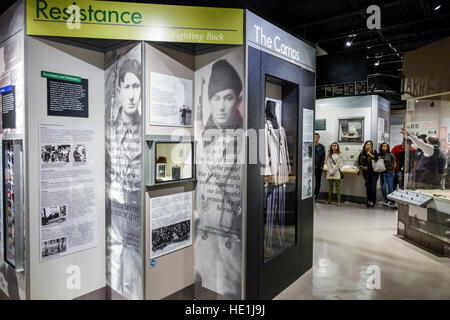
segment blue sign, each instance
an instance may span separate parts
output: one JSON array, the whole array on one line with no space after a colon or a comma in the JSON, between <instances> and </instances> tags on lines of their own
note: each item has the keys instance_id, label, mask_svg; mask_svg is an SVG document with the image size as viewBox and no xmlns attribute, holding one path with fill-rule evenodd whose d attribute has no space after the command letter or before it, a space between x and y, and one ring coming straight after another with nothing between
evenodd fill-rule
<instances>
[{"instance_id":1,"label":"blue sign","mask_svg":"<svg viewBox=\"0 0 450 320\"><path fill-rule=\"evenodd\" d=\"M151 259L150 262L150 267L152 268L156 266L157 264L157 260L155 259Z\"/></svg>"},{"instance_id":2,"label":"blue sign","mask_svg":"<svg viewBox=\"0 0 450 320\"><path fill-rule=\"evenodd\" d=\"M0 89L0 94L6 93L10 91L12 91L13 87L12 85L8 85L8 86L1 88Z\"/></svg>"}]
</instances>

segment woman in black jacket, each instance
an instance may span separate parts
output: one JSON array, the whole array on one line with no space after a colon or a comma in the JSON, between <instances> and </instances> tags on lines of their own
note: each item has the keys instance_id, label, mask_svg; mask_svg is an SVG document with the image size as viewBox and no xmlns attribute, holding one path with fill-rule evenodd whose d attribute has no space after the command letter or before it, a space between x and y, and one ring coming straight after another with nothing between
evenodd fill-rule
<instances>
[{"instance_id":1,"label":"woman in black jacket","mask_svg":"<svg viewBox=\"0 0 450 320\"><path fill-rule=\"evenodd\" d=\"M367 202L367 208L374 207L376 202L376 187L379 175L379 172L374 172L372 164L372 160L378 161L378 154L376 150L374 150L372 141L369 140L364 143L363 149L360 154L358 160L358 165L362 171L363 176L365 181L366 192Z\"/></svg>"}]
</instances>

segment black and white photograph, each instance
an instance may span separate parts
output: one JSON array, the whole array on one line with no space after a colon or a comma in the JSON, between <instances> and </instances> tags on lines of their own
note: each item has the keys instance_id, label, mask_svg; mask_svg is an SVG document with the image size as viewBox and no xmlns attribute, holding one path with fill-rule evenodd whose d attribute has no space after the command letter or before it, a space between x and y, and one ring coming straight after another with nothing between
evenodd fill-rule
<instances>
[{"instance_id":1,"label":"black and white photograph","mask_svg":"<svg viewBox=\"0 0 450 320\"><path fill-rule=\"evenodd\" d=\"M312 196L312 180L313 176L312 161L304 161L303 163L302 184L302 199L304 199Z\"/></svg>"},{"instance_id":2,"label":"black and white photograph","mask_svg":"<svg viewBox=\"0 0 450 320\"><path fill-rule=\"evenodd\" d=\"M105 140L106 216L111 218L107 219L106 232L107 243L105 252L113 267L107 269L107 281L114 290L128 299L142 299L142 256L139 254L143 240L141 236L142 225L141 220L141 183L142 153L141 147L143 78L142 73L142 45L131 44L130 45L106 52L105 57Z\"/></svg>"},{"instance_id":3,"label":"black and white photograph","mask_svg":"<svg viewBox=\"0 0 450 320\"><path fill-rule=\"evenodd\" d=\"M42 258L48 257L62 253L66 252L67 248L67 239L66 237L63 237L59 238L45 241L42 243L41 252Z\"/></svg>"},{"instance_id":4,"label":"black and white photograph","mask_svg":"<svg viewBox=\"0 0 450 320\"><path fill-rule=\"evenodd\" d=\"M192 210L193 192L180 193L157 197L150 199L150 210L151 214L150 229L150 257L155 258L183 248L192 245Z\"/></svg>"},{"instance_id":5,"label":"black and white photograph","mask_svg":"<svg viewBox=\"0 0 450 320\"><path fill-rule=\"evenodd\" d=\"M159 179L165 179L166 177L166 166L168 166L164 163L157 163L156 166L156 178Z\"/></svg>"},{"instance_id":6,"label":"black and white photograph","mask_svg":"<svg viewBox=\"0 0 450 320\"><path fill-rule=\"evenodd\" d=\"M67 205L59 205L61 206L47 207L42 209L41 214L41 226L45 226L50 225L56 223L62 223L66 221L67 217Z\"/></svg>"},{"instance_id":7,"label":"black and white photograph","mask_svg":"<svg viewBox=\"0 0 450 320\"><path fill-rule=\"evenodd\" d=\"M46 145L41 147L41 159L44 164L53 163L69 163L70 161L71 146L69 145Z\"/></svg>"},{"instance_id":8,"label":"black and white photograph","mask_svg":"<svg viewBox=\"0 0 450 320\"><path fill-rule=\"evenodd\" d=\"M86 162L86 146L84 145L77 145L74 147L73 156L74 162L78 163L83 162L83 163Z\"/></svg>"},{"instance_id":9,"label":"black and white photograph","mask_svg":"<svg viewBox=\"0 0 450 320\"><path fill-rule=\"evenodd\" d=\"M313 151L313 142L303 142L303 158L304 160L308 159L312 159Z\"/></svg>"},{"instance_id":10,"label":"black and white photograph","mask_svg":"<svg viewBox=\"0 0 450 320\"><path fill-rule=\"evenodd\" d=\"M193 84L192 80L180 78L175 76L151 72L150 75L150 125L156 125L171 126L192 127Z\"/></svg>"},{"instance_id":11,"label":"black and white photograph","mask_svg":"<svg viewBox=\"0 0 450 320\"><path fill-rule=\"evenodd\" d=\"M351 118L349 119L339 119L338 126L338 142L364 142L364 118Z\"/></svg>"},{"instance_id":12,"label":"black and white photograph","mask_svg":"<svg viewBox=\"0 0 450 320\"><path fill-rule=\"evenodd\" d=\"M171 245L179 242L190 241L191 221L189 220L152 230L152 251L154 255L157 255L159 251L166 249L166 248Z\"/></svg>"},{"instance_id":13,"label":"black and white photograph","mask_svg":"<svg viewBox=\"0 0 450 320\"><path fill-rule=\"evenodd\" d=\"M197 164L197 169L196 215L197 219L193 225L196 226L195 237L195 253L196 279L201 279L201 286L233 299L241 299L242 271L242 211L243 157L245 153L238 140L244 141L244 137L239 136L240 129L244 127L245 117L243 70L244 53L242 48L237 48L218 59L213 60L202 68L196 71L195 80L196 123L202 124L196 127L196 136L205 138L198 141ZM234 154L227 154L227 162L223 155L226 149L235 150ZM212 137L215 131L228 136L220 136ZM230 141L224 144L219 141ZM212 199L213 203L205 199ZM219 268L222 272L218 273Z\"/></svg>"}]
</instances>

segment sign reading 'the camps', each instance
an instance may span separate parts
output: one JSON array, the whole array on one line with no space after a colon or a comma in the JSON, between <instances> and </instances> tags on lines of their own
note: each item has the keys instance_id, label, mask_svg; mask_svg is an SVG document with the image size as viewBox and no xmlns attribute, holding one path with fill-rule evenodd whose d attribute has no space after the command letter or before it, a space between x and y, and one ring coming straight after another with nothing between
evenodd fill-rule
<instances>
[{"instance_id":1,"label":"sign reading 'the camps'","mask_svg":"<svg viewBox=\"0 0 450 320\"><path fill-rule=\"evenodd\" d=\"M88 105L88 81L89 80L74 76L42 71L40 76L47 78L47 115L52 116L77 117L88 118L89 114Z\"/></svg>"},{"instance_id":2,"label":"sign reading 'the camps'","mask_svg":"<svg viewBox=\"0 0 450 320\"><path fill-rule=\"evenodd\" d=\"M16 128L16 118L15 93L14 86L10 85L6 87L0 88L1 99L2 115L2 124L3 128L13 129Z\"/></svg>"}]
</instances>

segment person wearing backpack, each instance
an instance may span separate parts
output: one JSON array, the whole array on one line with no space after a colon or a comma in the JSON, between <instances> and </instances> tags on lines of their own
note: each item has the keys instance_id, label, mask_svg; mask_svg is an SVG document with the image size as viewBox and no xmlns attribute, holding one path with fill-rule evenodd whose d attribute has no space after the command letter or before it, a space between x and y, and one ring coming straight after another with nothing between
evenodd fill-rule
<instances>
[{"instance_id":1,"label":"person wearing backpack","mask_svg":"<svg viewBox=\"0 0 450 320\"><path fill-rule=\"evenodd\" d=\"M362 172L365 181L366 193L366 200L367 208L371 208L375 206L376 200L376 187L379 175L379 173L374 170L373 165L373 161L376 162L380 159L377 152L373 147L373 143L370 139L364 143L363 149L360 154L358 158L358 165Z\"/></svg>"},{"instance_id":2,"label":"person wearing backpack","mask_svg":"<svg viewBox=\"0 0 450 320\"><path fill-rule=\"evenodd\" d=\"M394 155L390 151L389 144L385 143L381 143L379 150L379 159L383 159L385 167L385 171L380 173L381 190L383 195L384 201L387 205L393 205L393 202L388 199L387 195L393 192L396 163Z\"/></svg>"},{"instance_id":3,"label":"person wearing backpack","mask_svg":"<svg viewBox=\"0 0 450 320\"><path fill-rule=\"evenodd\" d=\"M447 161L446 157L440 148L439 138L430 136L426 138L426 142L425 142L417 137L409 134L406 130L402 128L400 132L405 135L413 141L423 152L422 164L423 166L423 171L420 177L420 182L424 188L441 188L441 180L444 170L447 166Z\"/></svg>"},{"instance_id":4,"label":"person wearing backpack","mask_svg":"<svg viewBox=\"0 0 450 320\"><path fill-rule=\"evenodd\" d=\"M341 199L340 184L343 177L341 171L343 164L343 158L340 151L339 145L337 142L333 142L330 146L328 155L326 159L327 173L326 178L328 182L328 199L327 204L330 204L331 202L334 187L335 185L337 196L337 206L340 207L341 205Z\"/></svg>"}]
</instances>

